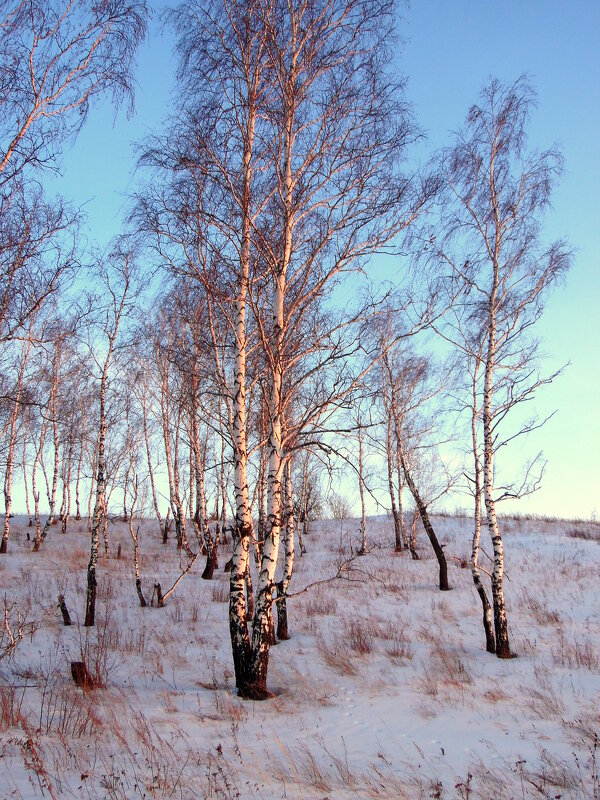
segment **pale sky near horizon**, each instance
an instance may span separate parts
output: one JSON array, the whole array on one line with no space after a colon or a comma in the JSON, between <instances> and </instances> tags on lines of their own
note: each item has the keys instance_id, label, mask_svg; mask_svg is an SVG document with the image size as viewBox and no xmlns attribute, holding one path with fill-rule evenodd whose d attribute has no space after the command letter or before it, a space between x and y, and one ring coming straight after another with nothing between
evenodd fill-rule
<instances>
[{"instance_id":1,"label":"pale sky near horizon","mask_svg":"<svg viewBox=\"0 0 600 800\"><path fill-rule=\"evenodd\" d=\"M421 149L426 154L449 142L449 132L460 127L469 107L490 75L510 83L526 71L538 93L538 105L529 128L530 146L544 148L558 141L566 161L566 172L553 197L553 208L545 220L548 240L565 237L576 251L573 269L564 283L553 291L539 329L549 372L563 363L572 362L561 378L540 393L535 403L542 416L559 409L544 429L522 443L512 457L524 460L542 448L549 463L541 491L517 504L503 506L504 511L587 518L600 509L600 469L595 452L600 444L600 417L596 408L600 394L599 356L600 348L600 271L597 266L600 249L600 144L600 2L577 0L568 4L542 0L487 0L415 0L404 10L399 32L405 41L397 62L408 79L407 94L428 137ZM162 32L155 13L150 37L138 55L136 114L130 121L120 111L113 126L113 111L107 107L94 108L75 145L65 147L61 178L52 181L52 187L78 206L83 205L88 215L88 236L102 245L123 229L122 218L128 195L135 187L135 143L152 130L160 130L161 121L169 110L169 95L175 80L171 35Z\"/></svg>"}]
</instances>

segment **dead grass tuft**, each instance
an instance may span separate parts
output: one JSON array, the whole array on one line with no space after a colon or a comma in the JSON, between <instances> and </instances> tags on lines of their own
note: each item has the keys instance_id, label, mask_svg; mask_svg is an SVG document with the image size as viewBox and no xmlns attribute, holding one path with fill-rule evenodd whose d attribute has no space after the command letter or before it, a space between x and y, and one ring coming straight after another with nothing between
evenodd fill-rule
<instances>
[{"instance_id":1,"label":"dead grass tuft","mask_svg":"<svg viewBox=\"0 0 600 800\"><path fill-rule=\"evenodd\" d=\"M0 730L6 730L10 728L18 727L23 716L22 709L26 688L10 684L8 685L0 686Z\"/></svg>"},{"instance_id":2,"label":"dead grass tuft","mask_svg":"<svg viewBox=\"0 0 600 800\"><path fill-rule=\"evenodd\" d=\"M348 636L349 647L355 652L364 655L371 653L373 648L373 633L372 629L366 621L351 621Z\"/></svg>"},{"instance_id":3,"label":"dead grass tuft","mask_svg":"<svg viewBox=\"0 0 600 800\"><path fill-rule=\"evenodd\" d=\"M317 649L326 664L340 675L353 676L358 673L358 669L354 661L356 657L350 649L347 642L339 640L331 644L327 643L323 637L319 636L317 639Z\"/></svg>"},{"instance_id":4,"label":"dead grass tuft","mask_svg":"<svg viewBox=\"0 0 600 800\"><path fill-rule=\"evenodd\" d=\"M335 598L328 596L321 590L316 592L305 602L304 607L305 616L310 617L320 615L335 615L337 611L337 604Z\"/></svg>"},{"instance_id":5,"label":"dead grass tuft","mask_svg":"<svg viewBox=\"0 0 600 800\"><path fill-rule=\"evenodd\" d=\"M214 602L223 603L229 602L230 591L229 590L229 584L223 581L215 581L212 586L212 599Z\"/></svg>"},{"instance_id":6,"label":"dead grass tuft","mask_svg":"<svg viewBox=\"0 0 600 800\"><path fill-rule=\"evenodd\" d=\"M543 597L534 597L525 589L522 594L522 601L523 605L533 617L539 625L545 626L548 625L556 625L560 623L560 617L557 611L549 608Z\"/></svg>"},{"instance_id":7,"label":"dead grass tuft","mask_svg":"<svg viewBox=\"0 0 600 800\"><path fill-rule=\"evenodd\" d=\"M558 647L552 649L552 656L555 664L570 669L579 668L583 668L593 672L600 672L600 654L597 647L589 638L585 639L575 638L568 640L563 631L560 632Z\"/></svg>"},{"instance_id":8,"label":"dead grass tuft","mask_svg":"<svg viewBox=\"0 0 600 800\"><path fill-rule=\"evenodd\" d=\"M387 643L386 651L390 657L397 659L403 659L412 660L414 654L414 650L406 633L404 628L396 624L388 622L386 626L378 630L378 637Z\"/></svg>"}]
</instances>

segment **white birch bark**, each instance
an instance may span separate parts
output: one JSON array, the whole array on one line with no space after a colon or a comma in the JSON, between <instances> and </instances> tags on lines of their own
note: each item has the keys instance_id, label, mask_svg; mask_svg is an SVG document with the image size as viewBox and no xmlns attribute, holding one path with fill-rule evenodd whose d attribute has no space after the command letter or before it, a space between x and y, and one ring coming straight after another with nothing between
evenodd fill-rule
<instances>
[{"instance_id":1,"label":"white birch bark","mask_svg":"<svg viewBox=\"0 0 600 800\"><path fill-rule=\"evenodd\" d=\"M25 371L31 348L31 338L24 345L21 356L14 401L12 407L10 419L8 449L4 485L5 514L3 535L0 545L0 553L6 554L10 532L10 520L12 509L12 487L14 468L14 458L16 443L17 424L20 413L20 402Z\"/></svg>"},{"instance_id":2,"label":"white birch bark","mask_svg":"<svg viewBox=\"0 0 600 800\"><path fill-rule=\"evenodd\" d=\"M112 298L112 309L107 312L107 320L104 330L108 345L99 387L99 427L96 472L96 491L90 538L90 558L87 571L86 605L84 627L95 626L95 611L97 583L96 578L100 527L107 519L106 496L106 474L105 447L107 431L106 414L106 395L110 365L129 288L130 276L126 265L121 273L124 281L121 295L117 298L107 279L107 286ZM112 310L112 321L108 320Z\"/></svg>"},{"instance_id":3,"label":"white birch bark","mask_svg":"<svg viewBox=\"0 0 600 800\"><path fill-rule=\"evenodd\" d=\"M487 515L487 521L493 548L494 563L492 575L492 593L494 612L494 622L496 642L496 655L500 658L510 658L512 654L510 650L503 586L504 558L502 537L499 529L494 500L494 460L492 403L493 383L496 349L496 306L499 281L499 269L498 262L500 251L501 233L498 221L497 201L493 190L494 182L494 161L492 157L490 168L490 182L492 189L492 199L496 212L497 228L492 263L492 282L488 305L487 334L487 350L485 359L483 405L484 464L483 462L484 498Z\"/></svg>"},{"instance_id":4,"label":"white birch bark","mask_svg":"<svg viewBox=\"0 0 600 800\"><path fill-rule=\"evenodd\" d=\"M145 391L141 398L142 412L143 430L146 456L147 460L148 473L150 482L153 505L161 532L163 532L163 522L157 499L156 487L153 467L151 458L146 401Z\"/></svg>"},{"instance_id":5,"label":"white birch bark","mask_svg":"<svg viewBox=\"0 0 600 800\"><path fill-rule=\"evenodd\" d=\"M49 504L49 513L41 535L41 543L45 540L49 531L50 527L54 522L59 469L59 460L60 444L58 428L57 403L57 396L59 375L57 364L56 373L53 378L53 384L51 400L53 435L53 450L54 454L53 463L52 483L48 498Z\"/></svg>"},{"instance_id":6,"label":"white birch bark","mask_svg":"<svg viewBox=\"0 0 600 800\"><path fill-rule=\"evenodd\" d=\"M295 10L288 6L290 27L289 62L278 77L282 84L283 106L283 145L280 195L282 203L281 235L282 245L279 263L274 266L272 312L272 328L268 354L270 378L268 412L267 528L261 556L261 566L258 579L253 627L251 681L260 691L268 694L266 686L269 650L272 637L272 607L275 571L277 564L281 531L283 455L282 427L283 419L283 378L284 308L287 274L292 252L294 220L293 201L292 159L295 117L295 92L298 52Z\"/></svg>"},{"instance_id":7,"label":"white birch bark","mask_svg":"<svg viewBox=\"0 0 600 800\"><path fill-rule=\"evenodd\" d=\"M28 527L32 527L33 523L33 519L31 514L30 505L29 485L27 475L27 456L28 446L27 435L25 435L23 441L22 468L26 509L28 520Z\"/></svg>"}]
</instances>

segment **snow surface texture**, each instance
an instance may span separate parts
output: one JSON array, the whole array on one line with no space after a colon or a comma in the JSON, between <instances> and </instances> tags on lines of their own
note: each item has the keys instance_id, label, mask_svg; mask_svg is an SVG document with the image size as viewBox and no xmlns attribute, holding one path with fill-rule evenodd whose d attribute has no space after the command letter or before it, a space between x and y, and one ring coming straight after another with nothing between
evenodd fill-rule
<instances>
[{"instance_id":1,"label":"snow surface texture","mask_svg":"<svg viewBox=\"0 0 600 800\"><path fill-rule=\"evenodd\" d=\"M504 520L507 578L505 585L514 660L502 661L486 653L479 601L467 565L470 543L470 521L456 518L435 518L436 529L450 560L451 592L437 591L437 567L424 534L419 532L420 562L393 552L393 522L385 517L368 520L369 555L352 560L344 578L319 585L288 602L291 639L271 649L269 687L277 696L261 704L240 700L235 693L227 620L228 576L220 568L212 582L202 581L200 559L162 608L139 608L134 583L131 540L124 523L110 526L111 555L100 559L97 628L86 631L82 625L89 544L85 522L74 522L64 537L56 526L38 554L30 553L23 519L13 519L8 555L0 557L0 582L14 633L19 610L33 626L10 656L0 661L0 798L298 798L327 800L351 798L600 798L600 616L598 604L599 527L593 523ZM332 575L360 544L357 521L316 523L303 558L298 558L290 592ZM140 567L147 600L157 579L165 592L180 572L173 538L163 547L156 524L145 521L140 532ZM71 681L70 661L85 660L90 673L106 685L85 693ZM64 628L56 599L63 593L75 624ZM229 556L225 546L220 555L221 568Z\"/></svg>"}]
</instances>

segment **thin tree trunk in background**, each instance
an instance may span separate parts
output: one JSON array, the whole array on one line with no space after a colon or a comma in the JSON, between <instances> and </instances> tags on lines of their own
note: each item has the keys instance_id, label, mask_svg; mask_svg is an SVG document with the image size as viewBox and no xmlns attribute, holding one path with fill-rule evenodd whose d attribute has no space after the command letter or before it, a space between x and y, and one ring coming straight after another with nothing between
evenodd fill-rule
<instances>
[{"instance_id":1,"label":"thin tree trunk in background","mask_svg":"<svg viewBox=\"0 0 600 800\"><path fill-rule=\"evenodd\" d=\"M419 560L418 552L416 546L416 528L419 515L418 509L415 507L411 521L409 547L412 559L415 560Z\"/></svg>"},{"instance_id":2,"label":"thin tree trunk in background","mask_svg":"<svg viewBox=\"0 0 600 800\"><path fill-rule=\"evenodd\" d=\"M57 404L57 398L60 363L60 343L56 343L57 351L53 365L53 383L50 401L52 412L53 440L54 453L52 483L48 498L49 504L49 514L41 534L41 542L43 542L47 536L50 526L54 524L57 487L58 482L60 445L58 427Z\"/></svg>"},{"instance_id":3,"label":"thin tree trunk in background","mask_svg":"<svg viewBox=\"0 0 600 800\"><path fill-rule=\"evenodd\" d=\"M163 531L163 520L159 508L157 498L154 474L151 458L150 449L147 416L147 412L144 394L142 397L142 409L143 429L148 471L151 489L153 505L158 522L162 533Z\"/></svg>"},{"instance_id":4,"label":"thin tree trunk in background","mask_svg":"<svg viewBox=\"0 0 600 800\"><path fill-rule=\"evenodd\" d=\"M266 499L267 495L266 488L266 449L261 446L260 454L259 469L257 481L258 505L258 515L257 538L255 549L255 562L258 568L260 561L260 557L266 533L266 521L267 517L266 510Z\"/></svg>"},{"instance_id":5,"label":"thin tree trunk in background","mask_svg":"<svg viewBox=\"0 0 600 800\"><path fill-rule=\"evenodd\" d=\"M75 491L76 521L81 521L80 493L80 488L81 472L83 459L86 427L86 416L83 412L83 408L82 407L81 422L81 435L79 441L79 447L76 478Z\"/></svg>"},{"instance_id":6,"label":"thin tree trunk in background","mask_svg":"<svg viewBox=\"0 0 600 800\"><path fill-rule=\"evenodd\" d=\"M199 501L200 527L207 553L207 558L206 565L201 577L206 580L211 580L214 574L214 570L218 567L218 541L217 536L212 537L208 521L207 505L205 492L204 473L204 468L206 456L206 443L203 444L202 453L198 452L196 465L197 473ZM199 441L196 445L200 447Z\"/></svg>"},{"instance_id":7,"label":"thin tree trunk in background","mask_svg":"<svg viewBox=\"0 0 600 800\"><path fill-rule=\"evenodd\" d=\"M412 495L424 528L427 534L437 559L439 567L439 589L443 591L451 589L448 582L447 563L443 549L439 542L435 533L428 514L426 506L422 500L410 473L401 444L398 444L399 449L401 464L407 484Z\"/></svg>"},{"instance_id":8,"label":"thin tree trunk in background","mask_svg":"<svg viewBox=\"0 0 600 800\"><path fill-rule=\"evenodd\" d=\"M277 585L278 600L277 605L277 638L281 640L289 640L288 618L286 596L293 574L295 552L294 547L295 523L292 485L292 471L291 458L288 458L284 467L285 490L285 505L284 562L283 575L282 579Z\"/></svg>"},{"instance_id":9,"label":"thin tree trunk in background","mask_svg":"<svg viewBox=\"0 0 600 800\"><path fill-rule=\"evenodd\" d=\"M189 559L193 558L194 554L189 544L187 533L186 515L180 491L179 468L179 454L180 444L182 408L180 404L177 411L173 460L173 472L174 500L177 514L176 519L176 527L178 543L178 547L185 550Z\"/></svg>"},{"instance_id":10,"label":"thin tree trunk in background","mask_svg":"<svg viewBox=\"0 0 600 800\"><path fill-rule=\"evenodd\" d=\"M92 503L95 491L95 479L97 472L98 448L97 439L94 446L94 450L91 462L91 470L90 489L88 499L88 521L87 526L90 533L92 529Z\"/></svg>"},{"instance_id":11,"label":"thin tree trunk in background","mask_svg":"<svg viewBox=\"0 0 600 800\"><path fill-rule=\"evenodd\" d=\"M26 509L28 520L28 527L32 527L33 523L30 507L29 488L27 476L27 436L25 436L23 440L23 459L22 468L24 488Z\"/></svg>"},{"instance_id":12,"label":"thin tree trunk in background","mask_svg":"<svg viewBox=\"0 0 600 800\"><path fill-rule=\"evenodd\" d=\"M219 478L221 497L220 522L221 524L221 543L226 544L226 530L227 508L227 484L226 475L225 452L225 437L221 434L221 458ZM221 400L219 400L219 422L220 430L222 430L222 417Z\"/></svg>"},{"instance_id":13,"label":"thin tree trunk in background","mask_svg":"<svg viewBox=\"0 0 600 800\"><path fill-rule=\"evenodd\" d=\"M74 433L71 426L69 433L68 450L67 459L66 474L63 479L63 507L61 511L61 516L62 524L61 529L62 535L66 533L71 511L71 486L72 460L74 444Z\"/></svg>"},{"instance_id":14,"label":"thin tree trunk in background","mask_svg":"<svg viewBox=\"0 0 600 800\"><path fill-rule=\"evenodd\" d=\"M396 489L393 477L393 455L392 432L392 420L390 415L388 414L386 429L386 459L388 483L388 489L390 497L392 517L393 517L395 537L395 552L402 552L402 531L399 513L396 503Z\"/></svg>"},{"instance_id":15,"label":"thin tree trunk in background","mask_svg":"<svg viewBox=\"0 0 600 800\"><path fill-rule=\"evenodd\" d=\"M105 400L106 378L108 367L108 358L103 373L100 392L100 427L96 471L96 495L91 525L90 559L88 564L87 575L86 605L84 627L90 627L95 625L95 609L97 584L96 577L96 570L98 557L100 528L104 517L104 498L106 489L105 478L104 453L106 431L105 410L104 406Z\"/></svg>"},{"instance_id":16,"label":"thin tree trunk in background","mask_svg":"<svg viewBox=\"0 0 600 800\"><path fill-rule=\"evenodd\" d=\"M34 513L36 528L34 538L33 552L38 552L40 547L41 537L41 525L39 505L40 492L37 488L37 470L45 440L46 427L47 421L46 412L44 412L40 432L40 437L33 464L32 471L32 491L34 499Z\"/></svg>"},{"instance_id":17,"label":"thin tree trunk in background","mask_svg":"<svg viewBox=\"0 0 600 800\"><path fill-rule=\"evenodd\" d=\"M358 555L365 555L367 552L367 537L366 510L364 494L363 456L363 443L362 430L359 422L358 424L358 475L359 493L361 505L361 545L358 551Z\"/></svg>"},{"instance_id":18,"label":"thin tree trunk in background","mask_svg":"<svg viewBox=\"0 0 600 800\"><path fill-rule=\"evenodd\" d=\"M141 607L146 607L147 603L143 594L141 584L141 580L139 568L138 541L139 527L135 532L133 523L135 507L137 502L138 494L138 479L134 474L133 485L133 495L130 512L128 516L129 530L130 536L132 540L134 549L134 565L135 583L136 591Z\"/></svg>"},{"instance_id":19,"label":"thin tree trunk in background","mask_svg":"<svg viewBox=\"0 0 600 800\"><path fill-rule=\"evenodd\" d=\"M403 544L405 549L409 549L408 533L407 535L406 524L404 516L403 501L404 481L397 446L395 455L396 459L396 470L398 482L397 495L397 503L398 513Z\"/></svg>"},{"instance_id":20,"label":"thin tree trunk in background","mask_svg":"<svg viewBox=\"0 0 600 800\"><path fill-rule=\"evenodd\" d=\"M172 452L169 425L168 386L168 367L166 362L162 364L161 399L161 412L163 436L165 451L171 510L174 520L178 550L184 546L184 538L185 520L179 492L177 468L177 450L181 408L180 406L176 426L176 432L175 453ZM187 535L185 538L187 544Z\"/></svg>"},{"instance_id":21,"label":"thin tree trunk in background","mask_svg":"<svg viewBox=\"0 0 600 800\"><path fill-rule=\"evenodd\" d=\"M443 549L440 545L432 525L425 505L412 478L402 443L402 427L398 408L393 374L387 353L383 359L389 378L391 408L394 421L399 458L403 474L419 513L423 525L438 561L439 569L439 589L443 591L450 589L447 572L447 563Z\"/></svg>"}]
</instances>

